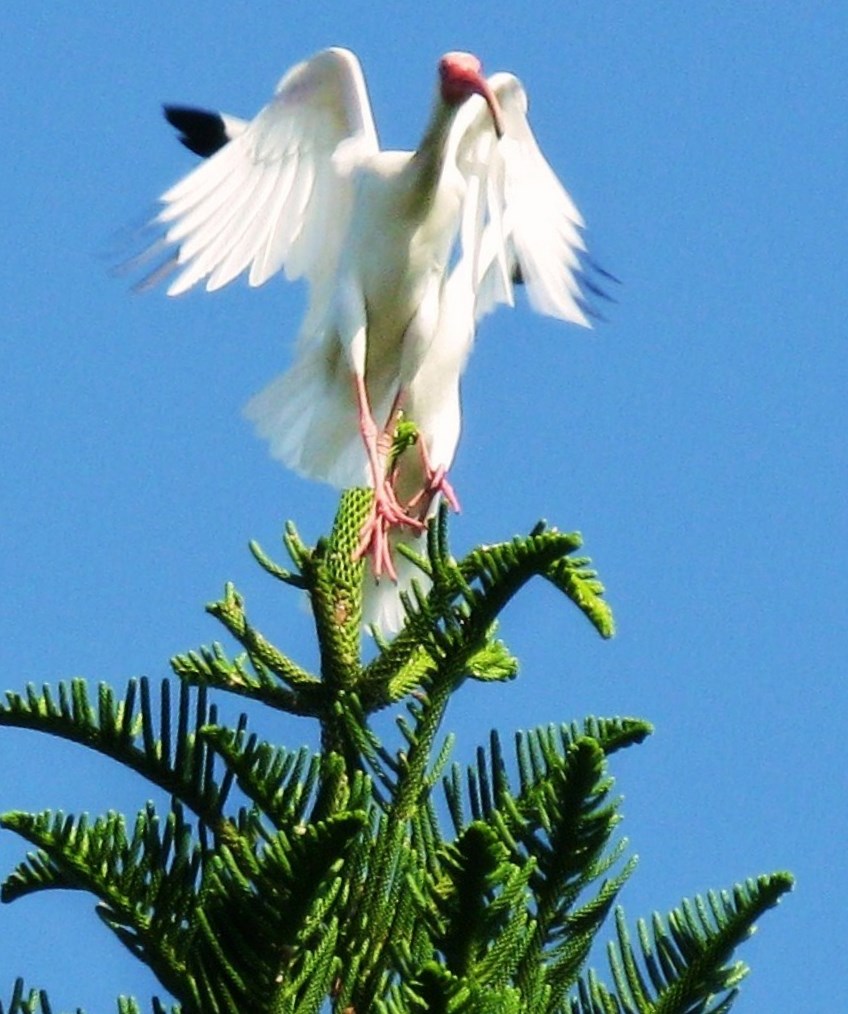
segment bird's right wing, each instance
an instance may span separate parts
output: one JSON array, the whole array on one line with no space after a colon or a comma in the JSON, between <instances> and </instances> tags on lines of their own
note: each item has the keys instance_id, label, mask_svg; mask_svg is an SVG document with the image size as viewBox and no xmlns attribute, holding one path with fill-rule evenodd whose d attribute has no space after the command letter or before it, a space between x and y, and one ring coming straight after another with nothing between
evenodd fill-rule
<instances>
[{"instance_id":1,"label":"bird's right wing","mask_svg":"<svg viewBox=\"0 0 848 1014\"><path fill-rule=\"evenodd\" d=\"M249 283L258 286L282 269L290 279L303 276L313 285L333 270L349 215L351 185L347 168L378 150L377 137L361 68L355 56L345 49L328 49L292 68L281 81L271 102L224 146L160 197L163 207L151 225L165 229L156 247L174 248L168 260L147 279L150 285L175 272L167 291L173 296L203 281L209 291L222 287L249 268ZM342 171L334 157L340 150L345 153Z\"/></svg>"}]
</instances>

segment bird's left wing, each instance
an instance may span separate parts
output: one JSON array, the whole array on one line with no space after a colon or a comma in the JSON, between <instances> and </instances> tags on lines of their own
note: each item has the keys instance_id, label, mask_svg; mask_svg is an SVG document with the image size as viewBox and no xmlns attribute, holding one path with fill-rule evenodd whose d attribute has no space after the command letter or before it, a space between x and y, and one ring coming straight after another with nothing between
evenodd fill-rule
<instances>
[{"instance_id":1,"label":"bird's left wing","mask_svg":"<svg viewBox=\"0 0 848 1014\"><path fill-rule=\"evenodd\" d=\"M461 230L461 259L471 258L476 320L502 302L512 304L514 282L524 282L531 306L540 313L588 327L580 285L580 255L586 250L581 234L584 225L581 215L540 150L527 118L527 96L519 80L511 74L497 73L488 81L501 107L505 134L496 141L486 106L477 96L468 101L456 118L452 135L458 166L468 185Z\"/></svg>"},{"instance_id":2,"label":"bird's left wing","mask_svg":"<svg viewBox=\"0 0 848 1014\"><path fill-rule=\"evenodd\" d=\"M152 224L166 230L157 245L174 249L168 261L150 276L151 284L176 271L167 292L174 296L205 280L208 291L221 288L249 268L249 284L258 286L283 268L289 278L305 277L311 284L331 271L347 220L351 185L348 173L340 170L333 156L343 149L345 169L377 150L377 138L361 68L355 56L345 49L329 49L295 66L282 79L271 102L218 151L161 196L162 209Z\"/></svg>"}]
</instances>

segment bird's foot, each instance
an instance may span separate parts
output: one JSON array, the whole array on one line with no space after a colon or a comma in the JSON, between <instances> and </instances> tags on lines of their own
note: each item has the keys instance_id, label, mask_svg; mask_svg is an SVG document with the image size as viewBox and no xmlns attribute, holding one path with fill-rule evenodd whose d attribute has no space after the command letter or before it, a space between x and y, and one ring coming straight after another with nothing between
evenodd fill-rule
<instances>
[{"instance_id":1,"label":"bird's foot","mask_svg":"<svg viewBox=\"0 0 848 1014\"><path fill-rule=\"evenodd\" d=\"M375 489L372 508L360 532L360 541L353 555L354 561L369 557L374 576L378 579L385 574L393 581L397 581L397 574L392 557L389 535L392 529L403 526L419 532L426 528L424 522L413 516L401 506L389 484L385 484L381 488Z\"/></svg>"},{"instance_id":2,"label":"bird's foot","mask_svg":"<svg viewBox=\"0 0 848 1014\"><path fill-rule=\"evenodd\" d=\"M428 467L426 480L422 488L412 499L407 506L407 511L414 511L418 517L424 518L429 514L433 501L437 495L441 495L456 513L461 513L461 508L457 496L447 477L447 469L441 465L434 469Z\"/></svg>"}]
</instances>

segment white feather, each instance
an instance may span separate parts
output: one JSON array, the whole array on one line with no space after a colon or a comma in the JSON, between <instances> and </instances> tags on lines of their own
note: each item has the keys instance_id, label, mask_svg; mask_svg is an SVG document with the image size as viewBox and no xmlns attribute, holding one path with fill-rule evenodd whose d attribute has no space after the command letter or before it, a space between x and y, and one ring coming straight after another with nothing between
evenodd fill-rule
<instances>
[{"instance_id":1,"label":"white feather","mask_svg":"<svg viewBox=\"0 0 848 1014\"><path fill-rule=\"evenodd\" d=\"M362 376L373 419L385 421L399 393L405 414L415 422L433 468L450 468L461 431L460 382L480 319L501 303L512 305L518 271L534 310L586 326L578 280L582 218L541 152L527 120L526 93L514 75L498 73L487 80L500 108L504 136L496 138L489 101L475 95L456 107L439 100L418 153L380 152L361 69L353 53L333 48L297 65L283 77L271 102L250 122L223 117L228 144L163 194L155 224L165 227L164 243L176 248L176 256L151 277L176 271L167 291L174 296L202 282L213 291L247 272L250 285L260 285L279 272L309 282L310 298L292 367L251 400L245 412L270 445L272 455L303 474L341 486L375 482L360 432L352 374ZM369 619L392 631L400 621L398 587L385 579L368 591ZM397 495L409 498L428 481L419 449L411 447L398 462ZM419 573L410 563L398 559L401 588ZM418 539L401 530L391 537L419 544Z\"/></svg>"},{"instance_id":2,"label":"white feather","mask_svg":"<svg viewBox=\"0 0 848 1014\"><path fill-rule=\"evenodd\" d=\"M178 263L185 266L168 290L174 296L209 278L209 289L221 287L250 267L252 284L260 284L283 268L291 278L304 276L311 281L328 270L331 254L342 243L350 208L351 187L346 179L331 171L333 153L341 142L354 140L362 157L377 151L377 140L361 70L355 56L344 49L330 49L296 66L282 78L274 98L250 123L224 116L229 143L160 197L163 207L155 221L171 224L164 238L178 247ZM309 227L312 216L333 227L320 238ZM309 238L298 246L298 237Z\"/></svg>"}]
</instances>

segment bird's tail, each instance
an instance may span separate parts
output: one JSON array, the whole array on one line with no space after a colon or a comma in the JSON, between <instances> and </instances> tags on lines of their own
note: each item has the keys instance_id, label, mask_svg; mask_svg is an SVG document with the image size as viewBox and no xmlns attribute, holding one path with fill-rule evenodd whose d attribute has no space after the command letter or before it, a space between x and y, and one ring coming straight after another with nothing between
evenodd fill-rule
<instances>
[{"instance_id":1,"label":"bird's tail","mask_svg":"<svg viewBox=\"0 0 848 1014\"><path fill-rule=\"evenodd\" d=\"M386 576L376 580L368 569L365 574L363 590L363 627L375 626L385 636L395 635L405 623L406 615L401 599L401 593L411 594L414 580L424 594L428 591L431 583L427 575L410 559L397 551L397 545L402 542L419 555L426 555L426 535L399 529L391 534L392 553L397 575L397 584Z\"/></svg>"},{"instance_id":2,"label":"bird's tail","mask_svg":"<svg viewBox=\"0 0 848 1014\"><path fill-rule=\"evenodd\" d=\"M328 370L322 348L316 348L301 354L286 373L278 377L249 401L244 410L246 418L253 423L258 434L269 442L271 455L299 473L311 478L325 481L339 488L370 484L366 456L359 432L352 385L347 374L339 378L334 371Z\"/></svg>"}]
</instances>

